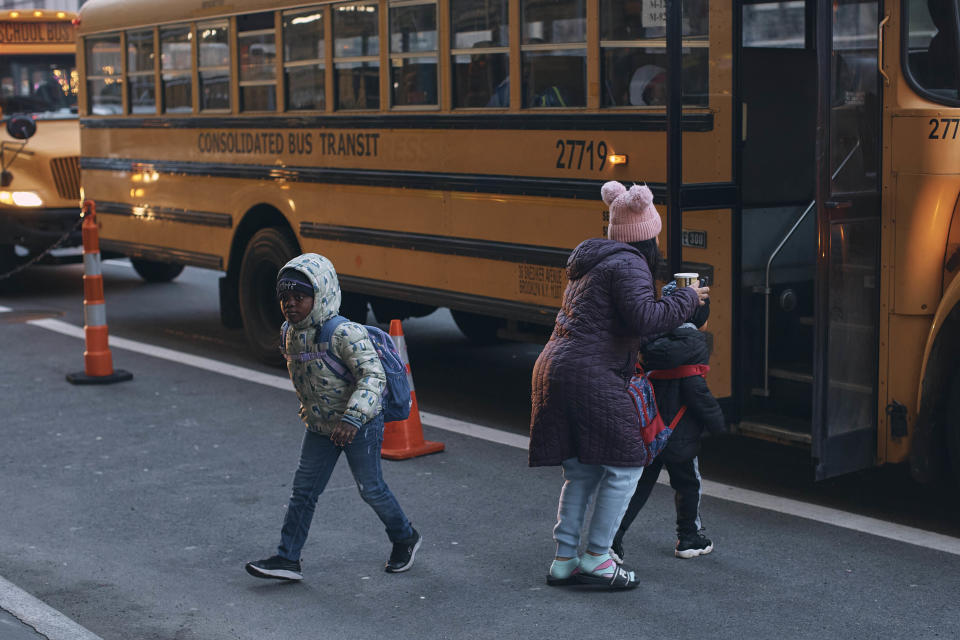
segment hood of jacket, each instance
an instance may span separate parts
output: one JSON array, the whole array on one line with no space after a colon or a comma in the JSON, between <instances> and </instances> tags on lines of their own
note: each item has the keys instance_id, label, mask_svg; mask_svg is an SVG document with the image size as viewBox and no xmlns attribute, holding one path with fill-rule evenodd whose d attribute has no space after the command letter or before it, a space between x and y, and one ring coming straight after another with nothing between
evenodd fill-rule
<instances>
[{"instance_id":1,"label":"hood of jacket","mask_svg":"<svg viewBox=\"0 0 960 640\"><path fill-rule=\"evenodd\" d=\"M642 258L640 251L624 243L602 238L592 238L583 242L574 249L567 261L567 269L568 279L573 280L581 278L597 265L612 255L621 252L632 253Z\"/></svg>"},{"instance_id":2,"label":"hood of jacket","mask_svg":"<svg viewBox=\"0 0 960 640\"><path fill-rule=\"evenodd\" d=\"M307 317L291 326L295 329L303 329L309 326L319 326L328 319L338 314L341 302L341 292L336 272L330 260L318 254L312 253L305 253L291 260L282 267L278 274L278 279L285 270L294 269L304 274L312 283L314 291L314 302L312 311Z\"/></svg>"},{"instance_id":3,"label":"hood of jacket","mask_svg":"<svg viewBox=\"0 0 960 640\"><path fill-rule=\"evenodd\" d=\"M684 365L705 364L709 361L709 352L705 333L688 326L679 328L656 339L645 345L641 351L644 367L647 371L669 369Z\"/></svg>"}]
</instances>

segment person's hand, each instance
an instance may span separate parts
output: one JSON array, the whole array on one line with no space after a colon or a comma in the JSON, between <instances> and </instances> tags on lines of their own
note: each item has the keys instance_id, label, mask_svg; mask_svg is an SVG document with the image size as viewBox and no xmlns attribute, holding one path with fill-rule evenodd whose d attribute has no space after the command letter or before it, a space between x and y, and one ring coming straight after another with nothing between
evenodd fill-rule
<instances>
[{"instance_id":1,"label":"person's hand","mask_svg":"<svg viewBox=\"0 0 960 640\"><path fill-rule=\"evenodd\" d=\"M353 425L346 422L341 422L331 433L330 438L334 445L343 447L351 443L358 432L358 428Z\"/></svg>"},{"instance_id":2,"label":"person's hand","mask_svg":"<svg viewBox=\"0 0 960 640\"><path fill-rule=\"evenodd\" d=\"M706 300L709 299L709 287L699 287L695 285L690 285L689 288L693 289L696 294L697 294L700 306L704 305Z\"/></svg>"}]
</instances>

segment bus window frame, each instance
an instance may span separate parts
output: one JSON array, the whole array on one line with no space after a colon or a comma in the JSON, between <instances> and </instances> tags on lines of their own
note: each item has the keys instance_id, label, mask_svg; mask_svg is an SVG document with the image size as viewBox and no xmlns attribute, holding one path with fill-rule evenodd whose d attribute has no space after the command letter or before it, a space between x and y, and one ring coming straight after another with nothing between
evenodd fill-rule
<instances>
[{"instance_id":1,"label":"bus window frame","mask_svg":"<svg viewBox=\"0 0 960 640\"><path fill-rule=\"evenodd\" d=\"M439 111L442 98L443 89L440 85L440 46L441 34L439 20L439 0L388 0L386 8L388 29L387 38L388 70L388 79L391 89L387 98L391 110L400 111ZM432 6L434 10L434 25L436 45L433 50L422 50L402 52L394 52L392 48L393 28L393 10L420 6ZM395 65L402 68L404 62L418 58L428 59L433 58L435 67L434 76L436 91L435 102L422 104L394 104L393 71Z\"/></svg>"},{"instance_id":2,"label":"bus window frame","mask_svg":"<svg viewBox=\"0 0 960 640\"><path fill-rule=\"evenodd\" d=\"M226 47L228 56L226 65L201 66L200 61L202 44L199 34L196 39L196 56L193 62L198 82L197 89L197 109L198 113L219 114L232 113L233 101L232 89L233 79L232 67L231 36L232 31L231 22L227 19L217 19L205 21L197 21L194 26L195 31L198 35L201 29L213 27L226 29L227 39ZM228 80L228 107L204 108L200 99L203 85L202 74L209 71L218 72L226 72Z\"/></svg>"},{"instance_id":3,"label":"bus window frame","mask_svg":"<svg viewBox=\"0 0 960 640\"><path fill-rule=\"evenodd\" d=\"M383 26L385 22L389 25L388 15L385 17L379 0L351 0L346 2L337 2L330 5L330 18L332 57L330 61L330 66L333 73L333 83L329 89L332 93L332 107L335 112L358 113L376 113L381 111L385 100L390 100L383 95L384 75L384 66L382 58L389 54L389 43L386 49L383 44ZM375 7L377 30L377 52L373 55L347 56L338 56L336 48L336 11L341 7L348 6L371 6ZM377 83L378 91L377 106L365 107L339 107L340 96L337 87L337 66L359 64L362 69L369 63L375 63L377 71ZM388 25L386 33L390 34Z\"/></svg>"},{"instance_id":4,"label":"bus window frame","mask_svg":"<svg viewBox=\"0 0 960 640\"><path fill-rule=\"evenodd\" d=\"M328 102L327 92L328 88L327 77L327 51L328 47L327 32L330 20L329 11L329 5L314 5L307 7L299 7L295 9L279 10L280 21L279 34L277 43L281 68L282 72L277 76L283 100L283 112L303 114L325 113ZM320 14L321 27L323 43L322 57L305 59L288 60L286 50L286 35L285 20L289 17L294 17L310 14L311 12ZM287 73L292 69L307 68L318 67L323 77L323 85L321 93L323 97L323 104L319 108L301 109L294 109L290 107L287 94L289 88ZM281 98L278 92L278 105Z\"/></svg>"},{"instance_id":5,"label":"bus window frame","mask_svg":"<svg viewBox=\"0 0 960 640\"><path fill-rule=\"evenodd\" d=\"M901 4L900 27L900 66L902 75L913 92L926 99L939 104L951 107L960 107L960 86L957 87L958 97L953 99L938 95L922 86L913 74L909 64L909 48L910 26L909 18L910 10L910 4L909 0L903 0ZM955 12L956 46L960 57L960 17ZM960 70L958 70L958 85L960 85Z\"/></svg>"},{"instance_id":6,"label":"bus window frame","mask_svg":"<svg viewBox=\"0 0 960 640\"><path fill-rule=\"evenodd\" d=\"M590 57L591 31L588 20L591 4L597 0L584 1L584 39L580 41L569 41L529 43L525 35L527 23L524 2L529 0L510 0L517 3L519 10L518 39L520 79L518 84L520 100L516 107L523 111L552 112L584 111L590 109L590 82L591 72ZM525 62L527 55L549 54L552 52L574 54L578 55L582 52L583 62L583 74L584 92L582 105L538 106L526 104L527 86L527 74L525 70L530 67ZM513 102L511 93L511 107ZM599 19L597 23L599 29Z\"/></svg>"},{"instance_id":7,"label":"bus window frame","mask_svg":"<svg viewBox=\"0 0 960 640\"><path fill-rule=\"evenodd\" d=\"M158 99L161 103L160 112L164 116L179 117L194 115L197 111L197 66L195 62L195 56L197 55L195 22L188 22L163 25L158 28L158 40L160 47L158 54L160 60L158 65L160 72L160 81ZM172 68L168 70L163 69L162 53L164 29L171 32L187 27L188 41L191 47L188 56L189 66L184 69ZM189 110L170 111L167 106L164 75L171 77L186 77L190 79L190 88L191 94Z\"/></svg>"},{"instance_id":8,"label":"bus window frame","mask_svg":"<svg viewBox=\"0 0 960 640\"><path fill-rule=\"evenodd\" d=\"M93 114L93 104L88 86L84 86L84 107L83 112L85 116L98 117L113 117L127 114L126 100L125 96L127 89L125 80L126 60L125 38L123 31L111 31L113 32L100 33L83 38L81 49L83 53L83 84L88 85L90 81L104 81L108 79L119 84L121 89L120 114ZM88 46L91 42L111 40L117 38L119 49L120 65L116 73L108 75L102 74L90 74L88 69L86 68L90 61L87 54Z\"/></svg>"},{"instance_id":9,"label":"bus window frame","mask_svg":"<svg viewBox=\"0 0 960 640\"><path fill-rule=\"evenodd\" d=\"M275 22L274 27L242 31L236 29L237 56L237 74L235 80L241 98L237 106L239 113L251 113L258 114L282 112L280 101L281 88L280 84L281 80L277 71L277 57L282 55L277 46L282 46L282 38L278 38L276 23L276 15L280 12L274 12ZM243 38L248 37L259 37L262 36L272 36L275 54L272 66L273 79L241 80L241 74L239 49ZM245 108L242 97L242 90L246 87L270 87L274 87L274 109L253 109Z\"/></svg>"},{"instance_id":10,"label":"bus window frame","mask_svg":"<svg viewBox=\"0 0 960 640\"><path fill-rule=\"evenodd\" d=\"M156 72L158 64L157 45L157 28L140 28L123 30L123 45L125 54L123 64L124 75L126 82L125 88L124 115L147 115L151 112L133 113L133 103L130 93L132 85L131 78L151 78L153 83L153 95L154 99L153 114L159 114L160 98L157 92ZM153 61L151 69L145 70L129 71L129 55L130 35L132 34L150 34L150 41L152 48Z\"/></svg>"}]
</instances>

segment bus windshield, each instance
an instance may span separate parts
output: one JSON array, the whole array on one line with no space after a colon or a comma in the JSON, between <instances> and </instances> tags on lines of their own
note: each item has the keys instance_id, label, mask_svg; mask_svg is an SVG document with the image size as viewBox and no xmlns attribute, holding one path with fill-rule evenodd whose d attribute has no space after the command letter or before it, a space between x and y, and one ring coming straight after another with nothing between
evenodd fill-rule
<instances>
[{"instance_id":1,"label":"bus windshield","mask_svg":"<svg viewBox=\"0 0 960 640\"><path fill-rule=\"evenodd\" d=\"M932 99L951 105L960 105L960 18L960 0L908 0L905 6L905 52L908 75L923 94Z\"/></svg>"},{"instance_id":2,"label":"bus windshield","mask_svg":"<svg viewBox=\"0 0 960 640\"><path fill-rule=\"evenodd\" d=\"M77 76L74 55L49 55L10 55L0 56L0 105L3 115L27 114L39 119L60 119L77 117Z\"/></svg>"}]
</instances>

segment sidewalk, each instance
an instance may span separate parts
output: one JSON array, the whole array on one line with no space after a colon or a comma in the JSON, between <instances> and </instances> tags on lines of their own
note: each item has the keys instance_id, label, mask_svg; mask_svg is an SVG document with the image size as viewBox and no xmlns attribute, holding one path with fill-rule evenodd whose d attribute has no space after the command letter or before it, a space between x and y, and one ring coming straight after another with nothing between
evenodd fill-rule
<instances>
[{"instance_id":1,"label":"sidewalk","mask_svg":"<svg viewBox=\"0 0 960 640\"><path fill-rule=\"evenodd\" d=\"M0 576L0 639L5 640L103 640L101 638L5 579Z\"/></svg>"}]
</instances>

